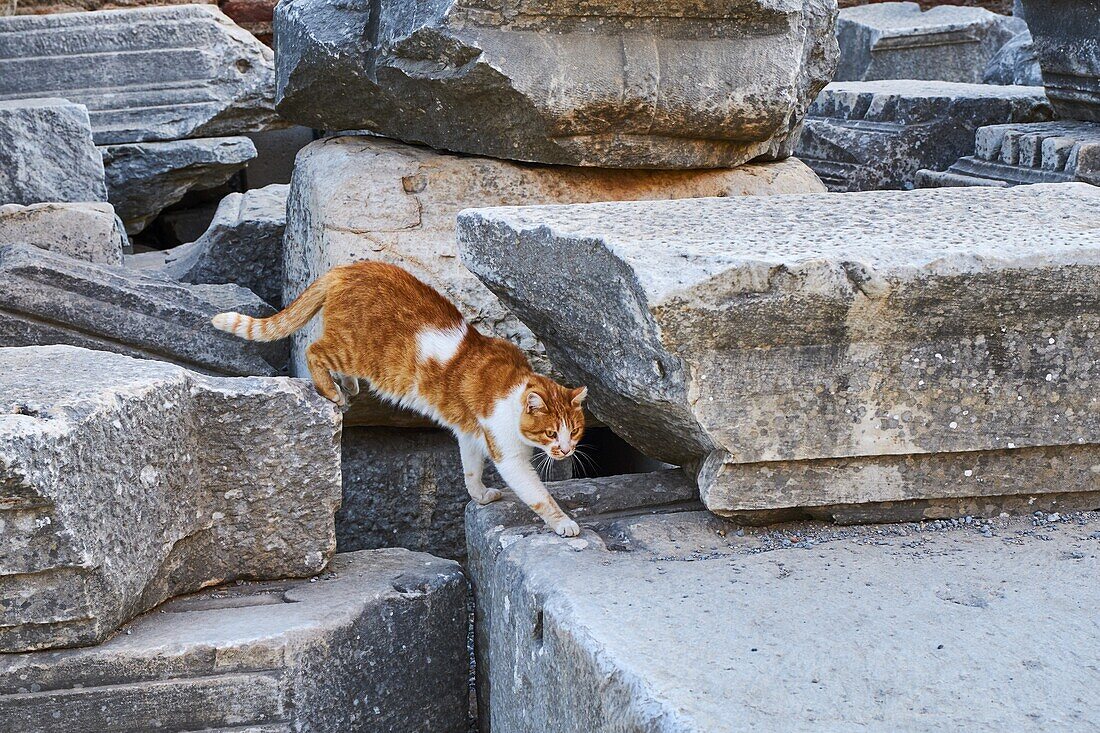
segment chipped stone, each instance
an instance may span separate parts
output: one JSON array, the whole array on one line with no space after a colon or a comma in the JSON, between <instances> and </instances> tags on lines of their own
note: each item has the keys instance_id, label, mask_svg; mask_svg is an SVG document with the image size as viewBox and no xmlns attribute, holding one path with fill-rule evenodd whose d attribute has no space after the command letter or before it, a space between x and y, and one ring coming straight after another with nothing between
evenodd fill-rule
<instances>
[{"instance_id":1,"label":"chipped stone","mask_svg":"<svg viewBox=\"0 0 1100 733\"><path fill-rule=\"evenodd\" d=\"M123 249L127 243L127 236L110 203L42 203L28 206L12 204L0 206L0 244L25 243L77 259L104 265L120 265L123 259Z\"/></svg>"}]
</instances>

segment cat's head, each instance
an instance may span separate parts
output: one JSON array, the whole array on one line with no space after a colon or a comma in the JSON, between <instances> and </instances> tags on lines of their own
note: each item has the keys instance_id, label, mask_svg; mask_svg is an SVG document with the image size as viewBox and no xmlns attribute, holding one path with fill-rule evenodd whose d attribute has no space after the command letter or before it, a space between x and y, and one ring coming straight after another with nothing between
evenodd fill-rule
<instances>
[{"instance_id":1,"label":"cat's head","mask_svg":"<svg viewBox=\"0 0 1100 733\"><path fill-rule=\"evenodd\" d=\"M522 396L520 427L521 436L525 442L542 450L553 459L560 460L572 455L584 432L584 420L583 403L587 395L587 387L582 387L571 389L558 384L549 378L538 376L529 382Z\"/></svg>"}]
</instances>

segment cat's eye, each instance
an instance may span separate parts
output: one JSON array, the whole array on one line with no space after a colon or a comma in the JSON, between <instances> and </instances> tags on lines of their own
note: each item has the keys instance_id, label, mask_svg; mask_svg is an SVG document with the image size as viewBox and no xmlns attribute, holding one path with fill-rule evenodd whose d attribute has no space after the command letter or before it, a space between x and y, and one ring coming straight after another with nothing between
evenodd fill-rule
<instances>
[{"instance_id":1,"label":"cat's eye","mask_svg":"<svg viewBox=\"0 0 1100 733\"><path fill-rule=\"evenodd\" d=\"M549 438L555 438L556 436L556 432L551 430L546 430L545 432L544 430L544 435Z\"/></svg>"}]
</instances>

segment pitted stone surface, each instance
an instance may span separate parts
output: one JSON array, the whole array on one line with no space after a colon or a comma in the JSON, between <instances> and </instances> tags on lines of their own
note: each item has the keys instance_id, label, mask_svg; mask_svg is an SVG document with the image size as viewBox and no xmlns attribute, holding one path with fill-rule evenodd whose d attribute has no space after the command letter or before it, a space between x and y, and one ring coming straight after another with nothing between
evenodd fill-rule
<instances>
[{"instance_id":1,"label":"pitted stone surface","mask_svg":"<svg viewBox=\"0 0 1100 733\"><path fill-rule=\"evenodd\" d=\"M673 1L659 3L607 0L592 3L456 0L414 3L407 0L370 1L290 0L276 7L278 111L284 118L319 129L360 129L434 148L521 161L601 167L686 169L734 166L756 158L775 159L790 155L791 139L809 102L832 76L836 61L835 0L738 0L726 3Z\"/></svg>"},{"instance_id":2,"label":"pitted stone surface","mask_svg":"<svg viewBox=\"0 0 1100 733\"><path fill-rule=\"evenodd\" d=\"M523 349L538 370L550 369L540 343L457 258L454 229L457 212L472 206L575 202L817 192L825 190L815 175L797 160L743 166L733 170L681 171L627 171L522 165L491 159L456 156L376 138L343 136L316 141L299 153L289 196L284 254L285 276L284 303L296 298L307 285L332 267L364 259L382 260L402 266L443 293L457 305L471 323L485 333L511 340ZM346 416L346 424L404 425L424 423L380 406L364 392ZM306 377L305 348L320 335L319 318L293 338L293 374Z\"/></svg>"},{"instance_id":3,"label":"pitted stone surface","mask_svg":"<svg viewBox=\"0 0 1100 733\"><path fill-rule=\"evenodd\" d=\"M80 261L28 245L0 245L0 335L0 346L30 346L46 344L66 344L175 363L205 373L225 375L275 375L286 372L287 344L247 342L215 329L209 321L218 312L232 310L256 316L270 315L274 310L249 291L234 285L186 285L119 267L107 267Z\"/></svg>"},{"instance_id":4,"label":"pitted stone surface","mask_svg":"<svg viewBox=\"0 0 1100 733\"><path fill-rule=\"evenodd\" d=\"M842 9L837 20L837 33L840 55L835 81L845 81L891 79L923 79L980 83L986 66L1001 47L1027 26L1021 20L990 12L982 8L940 5L923 12L917 2L885 2L861 5Z\"/></svg>"},{"instance_id":5,"label":"pitted stone surface","mask_svg":"<svg viewBox=\"0 0 1100 733\"><path fill-rule=\"evenodd\" d=\"M171 602L129 624L123 632L95 648L0 655L0 715L6 730L42 733L102 733L106 731L253 731L257 733L383 731L418 733L464 733L466 720L468 659L466 653L466 584L458 564L403 550L380 550L336 555L323 575L311 581L285 580L222 586Z\"/></svg>"},{"instance_id":6,"label":"pitted stone surface","mask_svg":"<svg viewBox=\"0 0 1100 733\"><path fill-rule=\"evenodd\" d=\"M45 98L6 101L0 93L0 205L12 203L24 205L45 202L82 202L107 200L103 164L99 153L93 144L87 109L63 99ZM0 86L4 76L0 71Z\"/></svg>"},{"instance_id":7,"label":"pitted stone surface","mask_svg":"<svg viewBox=\"0 0 1100 733\"><path fill-rule=\"evenodd\" d=\"M1076 446L1019 471L1045 479L1032 489L1013 481L1013 493L1095 490L1095 446L1100 440L1100 298L1100 190L1081 183L996 189L976 188L734 199L502 208L467 211L458 217L462 259L545 344L549 358L570 381L590 387L589 407L598 418L650 457L696 468L703 500L716 512L835 503L840 480L796 492L777 473L820 468L807 462L841 458L869 469L884 462L977 451L1009 452L995 461L1002 469L1021 449ZM844 491L845 503L988 494L995 486L981 471L945 455L941 483L891 465Z\"/></svg>"},{"instance_id":8,"label":"pitted stone surface","mask_svg":"<svg viewBox=\"0 0 1100 733\"><path fill-rule=\"evenodd\" d=\"M504 733L550 730L566 733L730 733L755 730L920 731L1086 730L1100 726L1100 715L1092 701L1100 687L1100 638L1093 632L1100 595L1100 513L1033 517L844 528L807 522L747 530L688 505L668 506L668 492L651 492L644 482L669 482L659 474L551 484L583 526L581 537L565 540L539 528L514 497L467 511L468 567L476 597L479 704L483 730Z\"/></svg>"},{"instance_id":9,"label":"pitted stone surface","mask_svg":"<svg viewBox=\"0 0 1100 733\"><path fill-rule=\"evenodd\" d=\"M112 206L107 203L43 203L26 206L12 204L0 206L0 244L24 243L97 264L120 265L123 260L123 249L127 243L127 237Z\"/></svg>"},{"instance_id":10,"label":"pitted stone surface","mask_svg":"<svg viewBox=\"0 0 1100 733\"><path fill-rule=\"evenodd\" d=\"M98 644L127 620L170 597L234 579L303 577L321 571L335 549L333 517L340 500L339 414L305 382L285 379L207 377L166 363L64 346L0 349L0 623L0 652Z\"/></svg>"},{"instance_id":11,"label":"pitted stone surface","mask_svg":"<svg viewBox=\"0 0 1100 733\"><path fill-rule=\"evenodd\" d=\"M109 144L235 134L262 129L274 122L274 64L272 51L236 25L214 5L167 6L0 18L0 100L55 95L88 106L95 143Z\"/></svg>"},{"instance_id":12,"label":"pitted stone surface","mask_svg":"<svg viewBox=\"0 0 1100 733\"><path fill-rule=\"evenodd\" d=\"M1100 122L1100 4L1094 0L1025 0L1023 4L1047 93L1060 117Z\"/></svg>"},{"instance_id":13,"label":"pitted stone surface","mask_svg":"<svg viewBox=\"0 0 1100 733\"><path fill-rule=\"evenodd\" d=\"M983 125L1005 122L1028 122L1049 120L1053 114L1042 87L999 86L938 81L889 80L865 82L838 82L830 83L810 108L795 152L810 165L832 191L851 191L914 188L918 169L943 169L973 149L975 131Z\"/></svg>"}]
</instances>

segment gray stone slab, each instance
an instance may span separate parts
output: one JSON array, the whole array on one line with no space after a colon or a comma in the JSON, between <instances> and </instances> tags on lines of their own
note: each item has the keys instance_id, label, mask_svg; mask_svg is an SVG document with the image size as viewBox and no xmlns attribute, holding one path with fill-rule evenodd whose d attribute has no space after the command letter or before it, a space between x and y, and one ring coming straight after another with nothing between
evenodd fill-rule
<instances>
[{"instance_id":1,"label":"gray stone slab","mask_svg":"<svg viewBox=\"0 0 1100 733\"><path fill-rule=\"evenodd\" d=\"M702 499L713 512L990 494L1005 471L1016 470L1011 492L1076 492L1095 489L1096 446L1100 441L1100 291L1100 188L1071 183L1010 188L950 188L914 191L484 209L459 214L459 240L463 260L545 344L552 362L571 382L589 386L589 409L618 434L651 457L696 468ZM816 470L830 480L808 478Z\"/></svg>"},{"instance_id":2,"label":"gray stone slab","mask_svg":"<svg viewBox=\"0 0 1100 733\"><path fill-rule=\"evenodd\" d=\"M103 201L107 199L102 160L93 143L87 109L82 105L74 104L63 99L43 98L20 100L5 100L0 95L0 205L11 203L24 205L43 202L72 202Z\"/></svg>"},{"instance_id":3,"label":"gray stone slab","mask_svg":"<svg viewBox=\"0 0 1100 733\"><path fill-rule=\"evenodd\" d=\"M0 100L55 95L88 106L95 143L107 144L235 134L262 129L274 123L274 64L272 51L235 24L214 5L181 5L0 18Z\"/></svg>"},{"instance_id":4,"label":"gray stone slab","mask_svg":"<svg viewBox=\"0 0 1100 733\"><path fill-rule=\"evenodd\" d=\"M944 171L922 170L917 173L917 184L921 187L956 186L1006 186L1024 184L1080 181L1100 186L1100 124L1076 121L1057 121L1044 123L995 125L979 128L976 133L974 154L961 158Z\"/></svg>"},{"instance_id":5,"label":"gray stone slab","mask_svg":"<svg viewBox=\"0 0 1100 733\"><path fill-rule=\"evenodd\" d=\"M561 539L533 524L513 497L468 511L469 571L476 596L479 703L483 732L504 733L550 730L566 733L729 733L745 731L1081 731L1100 726L1100 714L1093 702L1100 690L1095 610L1100 602L1100 516L1096 513L845 528L807 522L747 531L688 505L665 507L670 498L631 480L552 484L583 528L580 538Z\"/></svg>"},{"instance_id":6,"label":"gray stone slab","mask_svg":"<svg viewBox=\"0 0 1100 733\"><path fill-rule=\"evenodd\" d=\"M917 2L883 2L842 8L837 21L837 33L840 55L835 81L846 81L892 79L922 79L977 83L982 81L983 71L1000 48L1026 26L1021 20L993 13L982 8L940 5L923 12Z\"/></svg>"},{"instance_id":7,"label":"gray stone slab","mask_svg":"<svg viewBox=\"0 0 1100 733\"><path fill-rule=\"evenodd\" d=\"M320 571L335 550L333 517L340 500L339 414L304 380L208 377L166 363L65 346L0 348L0 611L0 651L6 652L96 644L129 619L170 597L239 578L271 579L312 575Z\"/></svg>"},{"instance_id":8,"label":"gray stone slab","mask_svg":"<svg viewBox=\"0 0 1100 733\"><path fill-rule=\"evenodd\" d=\"M1033 37L1033 45L1040 64L1047 93L1060 117L1100 122L1100 4L1093 0L1024 0L1027 22Z\"/></svg>"},{"instance_id":9,"label":"gray stone slab","mask_svg":"<svg viewBox=\"0 0 1100 733\"><path fill-rule=\"evenodd\" d=\"M286 372L287 344L248 342L217 331L209 321L215 313L232 310L258 316L271 314L273 309L248 290L232 285L186 285L127 269L95 265L26 245L0 245L0 279L5 283L0 293L0 346L30 346L42 344L66 344L175 363L203 373L225 375L275 375Z\"/></svg>"},{"instance_id":10,"label":"gray stone slab","mask_svg":"<svg viewBox=\"0 0 1100 733\"><path fill-rule=\"evenodd\" d=\"M982 82L986 84L1009 85L1042 86L1043 82L1040 66L1034 48L1030 33L1026 30L1019 33L998 50L988 63L982 77Z\"/></svg>"},{"instance_id":11,"label":"gray stone slab","mask_svg":"<svg viewBox=\"0 0 1100 733\"><path fill-rule=\"evenodd\" d=\"M128 233L135 234L143 230L163 209L180 200L189 191L213 188L224 183L256 156L256 150L250 139L240 136L101 146L109 199L125 222Z\"/></svg>"},{"instance_id":12,"label":"gray stone slab","mask_svg":"<svg viewBox=\"0 0 1100 733\"><path fill-rule=\"evenodd\" d=\"M123 226L109 203L43 203L26 206L12 204L0 206L0 244L25 243L74 258L104 265L121 265L123 260L123 250L128 242Z\"/></svg>"},{"instance_id":13,"label":"gray stone slab","mask_svg":"<svg viewBox=\"0 0 1100 733\"><path fill-rule=\"evenodd\" d=\"M260 733L382 731L417 733L464 733L468 692L466 584L458 564L399 549L336 555L325 573L313 581L278 581L222 586L171 602L129 624L124 632L96 647L66 651L0 655L0 716L7 730L40 733L102 733L106 731L212 731Z\"/></svg>"},{"instance_id":14,"label":"gray stone slab","mask_svg":"<svg viewBox=\"0 0 1100 733\"><path fill-rule=\"evenodd\" d=\"M849 191L914 188L918 169L944 169L954 161L973 151L974 133L980 126L999 123L1051 120L1052 110L1041 87L998 86L937 81L887 80L867 82L834 82L827 87L810 108L795 152L810 166L832 191Z\"/></svg>"},{"instance_id":15,"label":"gray stone slab","mask_svg":"<svg viewBox=\"0 0 1100 733\"><path fill-rule=\"evenodd\" d=\"M741 0L732 4L675 0L658 4L616 0L579 5L561 0L489 2L478 0L437 0L432 2L295 0L281 3L275 10L278 111L286 119L318 129L360 129L434 148L521 161L602 167L687 169L735 166L753 159L786 157L803 111L834 72L836 54L834 34L835 0Z\"/></svg>"}]
</instances>

